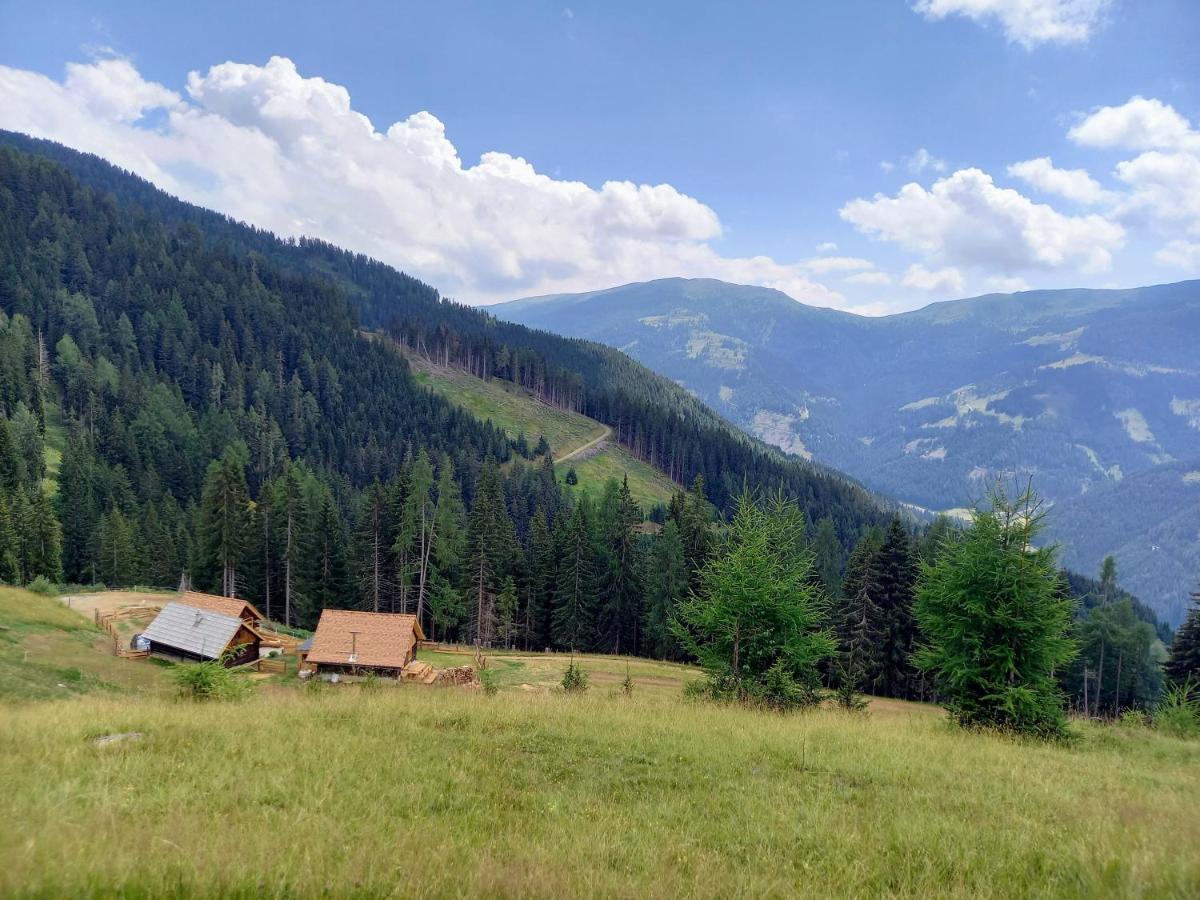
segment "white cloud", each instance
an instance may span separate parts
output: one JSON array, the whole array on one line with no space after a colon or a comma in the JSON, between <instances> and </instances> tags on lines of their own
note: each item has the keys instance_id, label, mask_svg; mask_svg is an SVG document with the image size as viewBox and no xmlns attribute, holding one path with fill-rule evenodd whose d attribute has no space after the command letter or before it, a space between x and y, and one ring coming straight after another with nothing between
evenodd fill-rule
<instances>
[{"instance_id":1,"label":"white cloud","mask_svg":"<svg viewBox=\"0 0 1200 900\"><path fill-rule=\"evenodd\" d=\"M906 271L902 279L902 285L931 293L948 294L960 294L965 288L965 278L958 269L950 267L932 271L919 264L912 264Z\"/></svg>"},{"instance_id":2,"label":"white cloud","mask_svg":"<svg viewBox=\"0 0 1200 900\"><path fill-rule=\"evenodd\" d=\"M1169 105L1153 98L1149 99L1136 95L1124 104L1099 108L1070 130L1067 136L1073 141L1084 146L1138 150L1161 149L1187 149L1200 150L1200 136L1191 127L1189 121Z\"/></svg>"},{"instance_id":3,"label":"white cloud","mask_svg":"<svg viewBox=\"0 0 1200 900\"><path fill-rule=\"evenodd\" d=\"M873 268L874 264L868 260L856 257L840 257L826 256L808 260L801 264L805 268L819 274L836 271L854 271L865 270Z\"/></svg>"},{"instance_id":4,"label":"white cloud","mask_svg":"<svg viewBox=\"0 0 1200 900\"><path fill-rule=\"evenodd\" d=\"M834 242L822 242L816 246L816 252L819 254L825 254L835 252L838 250L838 244Z\"/></svg>"},{"instance_id":5,"label":"white cloud","mask_svg":"<svg viewBox=\"0 0 1200 900\"><path fill-rule=\"evenodd\" d=\"M1190 242L1183 240L1173 240L1157 252L1154 257L1159 263L1200 272L1200 242Z\"/></svg>"},{"instance_id":6,"label":"white cloud","mask_svg":"<svg viewBox=\"0 0 1200 900\"><path fill-rule=\"evenodd\" d=\"M879 163L880 168L883 172L888 173L892 172L895 168L895 164L890 161L884 160Z\"/></svg>"},{"instance_id":7,"label":"white cloud","mask_svg":"<svg viewBox=\"0 0 1200 900\"><path fill-rule=\"evenodd\" d=\"M1010 176L1019 178L1043 193L1056 194L1080 204L1091 205L1109 202L1113 197L1084 169L1061 169L1054 167L1051 157L1042 157L1012 164L1006 169Z\"/></svg>"},{"instance_id":8,"label":"white cloud","mask_svg":"<svg viewBox=\"0 0 1200 900\"><path fill-rule=\"evenodd\" d=\"M880 286L885 285L889 285L892 281L891 276L884 272L876 271L868 271L853 274L846 277L843 280L848 283Z\"/></svg>"},{"instance_id":9,"label":"white cloud","mask_svg":"<svg viewBox=\"0 0 1200 900\"><path fill-rule=\"evenodd\" d=\"M975 168L960 170L934 183L928 190L916 183L905 184L895 196L877 195L870 199L856 199L844 205L839 214L866 234L901 245L948 264L977 267L992 274L1011 275L1024 270L1075 268L1088 273L1106 270L1111 266L1111 250L1121 246L1125 237L1121 226L1098 215L1066 216L1048 205L1035 203L1015 190L997 187L987 173Z\"/></svg>"},{"instance_id":10,"label":"white cloud","mask_svg":"<svg viewBox=\"0 0 1200 900\"><path fill-rule=\"evenodd\" d=\"M987 285L1000 293L1012 293L1030 290L1030 285L1023 279L1019 277L991 277L986 280Z\"/></svg>"},{"instance_id":11,"label":"white cloud","mask_svg":"<svg viewBox=\"0 0 1200 900\"><path fill-rule=\"evenodd\" d=\"M0 66L0 125L100 155L181 197L284 235L314 235L392 263L467 301L488 301L536 293L593 289L621 282L676 275L701 276L775 287L804 302L843 306L843 297L809 278L812 269L763 257L731 258L720 255L711 243L723 230L714 210L668 184L648 185L616 180L596 186L548 177L522 158L501 152L487 152L473 165L465 165L436 116L420 111L381 130L355 109L346 88L317 77L303 77L289 59L274 57L264 66L225 63L187 76L187 98L142 77L126 59L70 65L62 83L32 72Z\"/></svg>"},{"instance_id":12,"label":"white cloud","mask_svg":"<svg viewBox=\"0 0 1200 900\"><path fill-rule=\"evenodd\" d=\"M1186 117L1158 99L1135 96L1123 105L1099 108L1069 131L1068 138L1085 146L1143 151L1135 158L1117 163L1115 175L1129 187L1117 207L1117 215L1125 217L1147 216L1167 228L1183 225L1190 233L1200 235L1200 134Z\"/></svg>"},{"instance_id":13,"label":"white cloud","mask_svg":"<svg viewBox=\"0 0 1200 900\"><path fill-rule=\"evenodd\" d=\"M946 172L947 166L945 161L933 155L922 146L911 157L907 157L904 161L909 171L915 175L920 175L927 169L939 173Z\"/></svg>"},{"instance_id":14,"label":"white cloud","mask_svg":"<svg viewBox=\"0 0 1200 900\"><path fill-rule=\"evenodd\" d=\"M1072 43L1086 42L1102 22L1104 13L1112 0L916 0L913 8L928 19L939 20L951 15L963 15L975 21L996 21L1002 26L1008 39L1028 48L1043 42Z\"/></svg>"}]
</instances>

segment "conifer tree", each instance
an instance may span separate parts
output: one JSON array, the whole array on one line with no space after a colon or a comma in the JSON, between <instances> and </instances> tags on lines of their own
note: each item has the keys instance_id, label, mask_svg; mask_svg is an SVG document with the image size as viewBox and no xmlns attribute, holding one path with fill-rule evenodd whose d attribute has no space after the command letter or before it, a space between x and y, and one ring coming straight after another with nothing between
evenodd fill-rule
<instances>
[{"instance_id":1,"label":"conifer tree","mask_svg":"<svg viewBox=\"0 0 1200 900\"><path fill-rule=\"evenodd\" d=\"M345 538L343 524L332 494L327 487L321 486L319 499L310 518L305 542L305 580L301 618L304 627L314 627L322 609L329 608L347 608L353 605L347 567Z\"/></svg>"},{"instance_id":2,"label":"conifer tree","mask_svg":"<svg viewBox=\"0 0 1200 900\"><path fill-rule=\"evenodd\" d=\"M971 528L936 564L922 568L915 611L925 641L916 658L918 666L932 674L954 718L964 725L995 727L1050 737L1065 731L1064 699L1053 674L1073 658L1077 648L1068 634L1074 604L1061 594L1053 547L1035 547L1032 542L1043 526L1039 499L1030 488L1011 501L998 486L992 493L990 508L973 512Z\"/></svg>"},{"instance_id":3,"label":"conifer tree","mask_svg":"<svg viewBox=\"0 0 1200 900\"><path fill-rule=\"evenodd\" d=\"M675 634L706 670L713 695L783 707L815 703L818 698L819 666L835 652L834 636L822 627L826 614L818 589L812 584L811 555L789 549L779 536L781 528L794 520L794 504L779 497L764 509L758 506L745 494L738 501L727 548L704 566L701 575L702 590L681 603Z\"/></svg>"},{"instance_id":4,"label":"conifer tree","mask_svg":"<svg viewBox=\"0 0 1200 900\"><path fill-rule=\"evenodd\" d=\"M1191 594L1191 605L1185 620L1176 633L1171 648L1169 658L1163 668L1166 675L1174 684L1184 686L1190 684L1200 692L1200 588Z\"/></svg>"},{"instance_id":5,"label":"conifer tree","mask_svg":"<svg viewBox=\"0 0 1200 900\"><path fill-rule=\"evenodd\" d=\"M683 655L671 625L676 617L679 605L688 593L688 576L683 547L677 523L673 520L668 520L654 541L647 570L647 584L643 650L651 656L662 659L679 659Z\"/></svg>"},{"instance_id":6,"label":"conifer tree","mask_svg":"<svg viewBox=\"0 0 1200 900\"><path fill-rule=\"evenodd\" d=\"M532 520L529 543L529 633L526 637L530 647L536 649L549 647L552 639L550 618L553 602L557 572L557 557L555 545L544 511L539 511Z\"/></svg>"},{"instance_id":7,"label":"conifer tree","mask_svg":"<svg viewBox=\"0 0 1200 900\"><path fill-rule=\"evenodd\" d=\"M641 509L633 499L626 477L610 499L611 509L604 517L604 533L600 536L604 546L605 567L600 584L601 604L599 612L598 646L615 654L637 652L644 592L641 546L634 529L641 521Z\"/></svg>"},{"instance_id":8,"label":"conifer tree","mask_svg":"<svg viewBox=\"0 0 1200 900\"><path fill-rule=\"evenodd\" d=\"M244 448L229 447L222 457L209 465L201 498L200 521L201 551L205 567L205 577L225 596L236 596L239 585L239 570L245 559L249 541L248 491L244 469Z\"/></svg>"},{"instance_id":9,"label":"conifer tree","mask_svg":"<svg viewBox=\"0 0 1200 900\"><path fill-rule=\"evenodd\" d=\"M832 519L826 515L819 522L812 543L812 550L814 557L814 569L821 585L828 597L835 598L840 595L845 559L843 548L837 536L836 528Z\"/></svg>"},{"instance_id":10,"label":"conifer tree","mask_svg":"<svg viewBox=\"0 0 1200 900\"><path fill-rule=\"evenodd\" d=\"M137 564L135 533L133 526L118 507L114 505L101 518L98 524L94 542L95 546L96 575L104 585L119 587L129 586L134 583Z\"/></svg>"},{"instance_id":11,"label":"conifer tree","mask_svg":"<svg viewBox=\"0 0 1200 900\"><path fill-rule=\"evenodd\" d=\"M562 649L578 651L591 649L594 626L595 575L594 554L589 525L589 503L586 493L577 503L564 527L559 552L557 571L557 583L551 620L552 634L555 645Z\"/></svg>"},{"instance_id":12,"label":"conifer tree","mask_svg":"<svg viewBox=\"0 0 1200 900\"><path fill-rule=\"evenodd\" d=\"M61 543L62 539L61 528L53 509L49 498L40 488L35 490L30 503L30 523L32 527L29 536L29 561L26 575L29 580L42 576L55 584L62 580Z\"/></svg>"},{"instance_id":13,"label":"conifer tree","mask_svg":"<svg viewBox=\"0 0 1200 900\"><path fill-rule=\"evenodd\" d=\"M917 673L911 658L915 648L916 626L913 614L917 568L908 533L898 518L893 518L883 543L872 559L867 590L879 615L878 642L878 673L874 685L876 691L883 696L910 699L917 694Z\"/></svg>"},{"instance_id":14,"label":"conifer tree","mask_svg":"<svg viewBox=\"0 0 1200 900\"><path fill-rule=\"evenodd\" d=\"M519 630L518 613L518 603L519 599L516 582L510 574L505 578L496 599L496 633L498 641L506 648L511 649Z\"/></svg>"},{"instance_id":15,"label":"conifer tree","mask_svg":"<svg viewBox=\"0 0 1200 900\"><path fill-rule=\"evenodd\" d=\"M5 500L4 494L0 491L0 582L13 583L19 583L21 579L20 564L20 550L16 530L11 516L9 504Z\"/></svg>"},{"instance_id":16,"label":"conifer tree","mask_svg":"<svg viewBox=\"0 0 1200 900\"><path fill-rule=\"evenodd\" d=\"M498 468L494 462L489 461L481 468L468 524L467 541L467 572L473 609L471 628L475 644L488 647L494 638L495 614L495 598L503 579L509 574L516 543L512 523L504 503Z\"/></svg>"}]
</instances>

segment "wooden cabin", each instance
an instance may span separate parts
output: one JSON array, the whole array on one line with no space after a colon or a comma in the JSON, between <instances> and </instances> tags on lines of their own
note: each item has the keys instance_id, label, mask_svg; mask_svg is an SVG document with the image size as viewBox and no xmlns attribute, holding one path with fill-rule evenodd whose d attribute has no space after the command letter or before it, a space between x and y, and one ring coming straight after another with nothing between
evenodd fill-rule
<instances>
[{"instance_id":1,"label":"wooden cabin","mask_svg":"<svg viewBox=\"0 0 1200 900\"><path fill-rule=\"evenodd\" d=\"M223 659L226 665L232 666L256 660L260 654L261 636L253 625L248 623L239 616L220 613L178 602L172 602L167 604L140 636L152 655L183 661L202 661Z\"/></svg>"},{"instance_id":2,"label":"wooden cabin","mask_svg":"<svg viewBox=\"0 0 1200 900\"><path fill-rule=\"evenodd\" d=\"M325 609L321 614L309 648L303 657L305 669L318 675L337 674L356 676L372 673L380 677L398 678L405 666L414 660L418 643L426 638L414 615L365 612L349 610Z\"/></svg>"},{"instance_id":3,"label":"wooden cabin","mask_svg":"<svg viewBox=\"0 0 1200 900\"><path fill-rule=\"evenodd\" d=\"M234 597L227 597L191 591L187 591L182 594L176 602L195 608L224 615L236 617L241 619L248 624L255 627L265 622L265 618L250 602Z\"/></svg>"}]
</instances>

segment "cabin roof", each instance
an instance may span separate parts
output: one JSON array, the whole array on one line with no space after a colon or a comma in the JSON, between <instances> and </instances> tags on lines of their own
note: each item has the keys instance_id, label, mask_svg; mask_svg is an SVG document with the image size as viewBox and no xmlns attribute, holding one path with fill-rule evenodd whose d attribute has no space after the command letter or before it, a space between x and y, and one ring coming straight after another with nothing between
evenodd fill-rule
<instances>
[{"instance_id":1,"label":"cabin roof","mask_svg":"<svg viewBox=\"0 0 1200 900\"><path fill-rule=\"evenodd\" d=\"M226 615L186 605L180 602L169 602L143 633L143 637L153 642L209 659L219 658L237 633L246 624L237 615Z\"/></svg>"},{"instance_id":2,"label":"cabin roof","mask_svg":"<svg viewBox=\"0 0 1200 900\"><path fill-rule=\"evenodd\" d=\"M417 641L425 638L414 615L365 612L349 610L325 609L321 613L307 658L310 663L386 668L402 668Z\"/></svg>"},{"instance_id":3,"label":"cabin roof","mask_svg":"<svg viewBox=\"0 0 1200 900\"><path fill-rule=\"evenodd\" d=\"M192 607L230 616L245 618L244 613L249 612L255 622L263 622L265 617L249 602L235 597L227 597L191 591L182 594L177 602Z\"/></svg>"}]
</instances>

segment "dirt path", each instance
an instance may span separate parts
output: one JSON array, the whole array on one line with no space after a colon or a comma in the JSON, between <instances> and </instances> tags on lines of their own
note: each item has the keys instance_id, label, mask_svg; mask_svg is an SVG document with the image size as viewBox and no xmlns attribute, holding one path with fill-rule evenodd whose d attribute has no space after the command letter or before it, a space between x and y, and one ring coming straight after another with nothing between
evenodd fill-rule
<instances>
[{"instance_id":1,"label":"dirt path","mask_svg":"<svg viewBox=\"0 0 1200 900\"><path fill-rule=\"evenodd\" d=\"M613 431L611 427L607 426L603 426L605 430L598 437L559 457L555 461L556 464L569 460L590 449L612 437Z\"/></svg>"},{"instance_id":2,"label":"dirt path","mask_svg":"<svg viewBox=\"0 0 1200 900\"><path fill-rule=\"evenodd\" d=\"M59 598L62 603L92 621L97 609L102 613L114 612L120 609L139 606L159 608L176 595L169 593L151 593L131 591L108 591L99 593L66 595Z\"/></svg>"}]
</instances>

